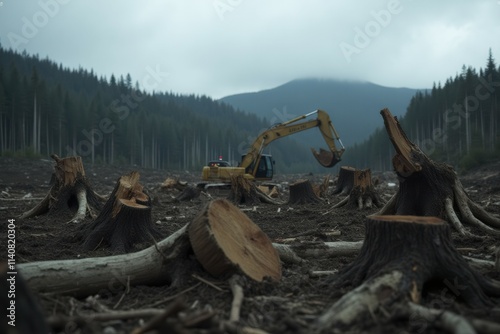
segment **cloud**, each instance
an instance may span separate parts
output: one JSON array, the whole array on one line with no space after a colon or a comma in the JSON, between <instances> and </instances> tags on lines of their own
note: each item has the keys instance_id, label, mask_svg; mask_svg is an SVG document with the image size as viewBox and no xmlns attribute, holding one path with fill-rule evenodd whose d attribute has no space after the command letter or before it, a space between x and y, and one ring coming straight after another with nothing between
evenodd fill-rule
<instances>
[{"instance_id":1,"label":"cloud","mask_svg":"<svg viewBox=\"0 0 500 334\"><path fill-rule=\"evenodd\" d=\"M108 77L113 73L117 76L130 73L135 80L140 80L147 67L159 67L170 74L158 89L182 93L206 94L216 98L239 92L266 89L297 78L313 76L365 80L388 86L403 86L415 88L430 87L433 82L442 81L460 71L461 65L484 66L489 48L495 46L493 37L500 34L497 17L500 6L494 1L436 1L386 0L346 2L318 0L306 1L220 0L148 1L46 0L31 2L5 0L0 8L1 40L4 46L12 46L7 35L14 33L22 36L23 24L47 12L44 8L53 8L54 15L47 15L48 21L39 27L37 34L17 47L72 67L81 66ZM341 46L347 44L355 46L357 50L348 60ZM360 44L360 32L368 36L368 44Z\"/></svg>"}]
</instances>

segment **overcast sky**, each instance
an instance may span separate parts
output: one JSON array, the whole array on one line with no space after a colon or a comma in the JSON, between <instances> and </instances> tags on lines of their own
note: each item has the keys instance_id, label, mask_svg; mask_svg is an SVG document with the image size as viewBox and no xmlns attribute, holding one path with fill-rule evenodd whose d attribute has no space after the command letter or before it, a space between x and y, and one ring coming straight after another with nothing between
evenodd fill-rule
<instances>
[{"instance_id":1,"label":"overcast sky","mask_svg":"<svg viewBox=\"0 0 500 334\"><path fill-rule=\"evenodd\" d=\"M500 57L500 0L400 0L335 1L331 0L156 0L151 1L57 0L0 0L0 41L4 47L35 53L71 68L81 66L106 77L130 74L142 87L162 91L202 94L217 98L232 94L268 89L297 78L314 77L370 81L381 85L393 87L427 88L458 73L463 64L477 68L485 66L490 47L495 57Z\"/></svg>"}]
</instances>

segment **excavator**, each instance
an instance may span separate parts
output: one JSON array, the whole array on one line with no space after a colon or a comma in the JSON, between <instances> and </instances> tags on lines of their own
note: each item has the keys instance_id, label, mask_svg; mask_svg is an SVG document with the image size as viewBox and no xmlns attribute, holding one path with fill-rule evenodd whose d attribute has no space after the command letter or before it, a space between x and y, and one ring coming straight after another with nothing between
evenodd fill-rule
<instances>
[{"instance_id":1,"label":"excavator","mask_svg":"<svg viewBox=\"0 0 500 334\"><path fill-rule=\"evenodd\" d=\"M332 167L340 161L345 148L327 113L319 109L312 112L297 117L282 123L277 124L262 132L255 140L245 155L243 155L242 160L238 167L222 166L218 164L212 164L203 167L202 174L202 180L207 181L230 182L231 177L242 175L247 179L259 181L267 181L272 180L274 171L274 162L271 155L262 153L265 147L275 140L313 128L318 128L328 146L329 150L320 149L320 153L311 147L314 156L321 165L325 167ZM306 121L301 121L314 114L316 114L318 118ZM338 149L335 144L336 139L342 148Z\"/></svg>"}]
</instances>

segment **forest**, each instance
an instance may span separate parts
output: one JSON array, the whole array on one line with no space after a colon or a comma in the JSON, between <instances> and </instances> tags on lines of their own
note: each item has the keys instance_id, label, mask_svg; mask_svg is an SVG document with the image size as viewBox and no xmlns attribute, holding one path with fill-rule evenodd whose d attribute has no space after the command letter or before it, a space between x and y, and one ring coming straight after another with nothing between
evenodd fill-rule
<instances>
[{"instance_id":1,"label":"forest","mask_svg":"<svg viewBox=\"0 0 500 334\"><path fill-rule=\"evenodd\" d=\"M104 164L135 165L146 168L151 168L199 171L206 161L220 157L236 164L258 134L269 126L267 122L254 115L235 109L229 105L204 96L178 94L166 92L149 92L142 88L138 81L133 82L130 75L106 78L84 68L70 69L49 59L5 49L0 47L0 156L47 157L53 153L63 156L78 155L91 164ZM296 142L285 139L271 148L278 165L278 171L283 173L293 171L305 164L314 166L309 150L300 146Z\"/></svg>"},{"instance_id":2,"label":"forest","mask_svg":"<svg viewBox=\"0 0 500 334\"><path fill-rule=\"evenodd\" d=\"M0 46L0 156L48 157L52 152L62 156L78 155L90 164L106 164L135 165L147 168L199 171L206 161L221 156L236 164L258 134L270 126L265 119L204 96L175 94L171 92L151 92L146 90L128 74L106 78L84 68L70 69L49 59L5 49ZM400 121L410 139L434 159L449 163L459 170L464 170L500 156L500 118L499 99L500 71L490 50L485 67L478 70L464 65L459 74L433 86L432 90L418 92L413 96L405 114ZM347 148L342 164L359 167L382 171L391 170L391 158L394 152L381 121L380 126L367 140ZM275 159L278 173L305 172L326 172L312 158L308 148L293 140L287 138L272 144L269 148Z\"/></svg>"},{"instance_id":3,"label":"forest","mask_svg":"<svg viewBox=\"0 0 500 334\"><path fill-rule=\"evenodd\" d=\"M464 65L459 74L446 80L444 84L434 84L432 90L419 92L412 98L405 115L399 120L409 138L427 154L435 160L448 163L460 171L465 171L471 168L500 158L500 67L496 63L490 49L486 62L486 66L478 70ZM349 148L348 163L358 167L369 167L375 170L390 170L392 158L394 151L382 123L380 128L371 135L366 141Z\"/></svg>"}]
</instances>

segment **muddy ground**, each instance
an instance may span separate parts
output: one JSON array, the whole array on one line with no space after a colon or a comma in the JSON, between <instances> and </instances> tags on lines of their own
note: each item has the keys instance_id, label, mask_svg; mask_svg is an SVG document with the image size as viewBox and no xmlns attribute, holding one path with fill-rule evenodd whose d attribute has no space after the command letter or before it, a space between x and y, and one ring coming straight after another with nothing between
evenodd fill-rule
<instances>
[{"instance_id":1,"label":"muddy ground","mask_svg":"<svg viewBox=\"0 0 500 334\"><path fill-rule=\"evenodd\" d=\"M339 269L353 261L354 255L328 258L312 258L301 264L282 264L283 277L280 282L255 283L247 280L244 285L244 299L240 321L242 325L273 333L311 333L316 319L346 291L333 291L324 285L324 278L314 278L309 275L311 271ZM91 314L103 307L112 311L163 308L173 301L168 298L181 293L188 307L187 314L209 309L215 310L215 316L194 328L186 329L185 333L219 333L218 324L229 317L232 295L227 281L198 270L196 275L214 284L217 289L193 276L187 278L181 287L172 288L167 285L126 287L126 283L105 296L94 296L90 299L46 294L34 295L46 319L59 315L69 316ZM331 241L358 241L364 239L364 220L378 209L357 210L347 207L332 209L332 205L340 201L341 197L329 196L324 203L298 206L263 204L241 208L274 242L312 230L317 231L298 238L296 242ZM16 263L62 259L71 259L112 255L111 251L102 248L92 251L84 251L80 243L73 239L81 227L76 224L67 224L68 216L45 215L25 220L16 219ZM54 163L49 159L24 160L0 157L0 206L1 260L6 259L7 218L15 218L38 203L48 191ZM209 201L203 194L195 200L177 203L171 199L177 194L160 190L160 185L168 176L195 183L200 175L194 173L136 169L141 173L141 182L153 198L152 219L162 235L166 237L191 221ZM460 177L470 197L492 213L500 214L500 161L474 170ZM372 318L362 319L352 328L339 330L333 328L331 332L372 333L425 333L441 332L431 323L409 324L408 320L390 320L392 310L386 310L387 314L375 314ZM92 321L82 324L70 322L63 327L53 328L53 333L128 333L151 319L145 318L104 321ZM88 181L99 194L109 195L119 177L132 171L132 167L92 166L85 164ZM499 244L499 239L471 240L452 233L456 248L467 248L463 255L494 261L493 247ZM471 309L458 298L440 306L460 314L499 321L500 298L493 301L498 306L489 313ZM287 201L287 184L301 178L308 178L314 183L320 183L326 175L288 175L275 178L282 187L280 200ZM397 181L392 173L374 174L380 181L377 190L386 201L398 188L387 184ZM439 286L436 291L425 294L422 304L430 306L439 292ZM487 270L484 275L500 280L500 274ZM149 242L135 245L134 251L149 247ZM336 230L341 234L333 237L327 233ZM92 219L88 218L82 224L89 224Z\"/></svg>"}]
</instances>

